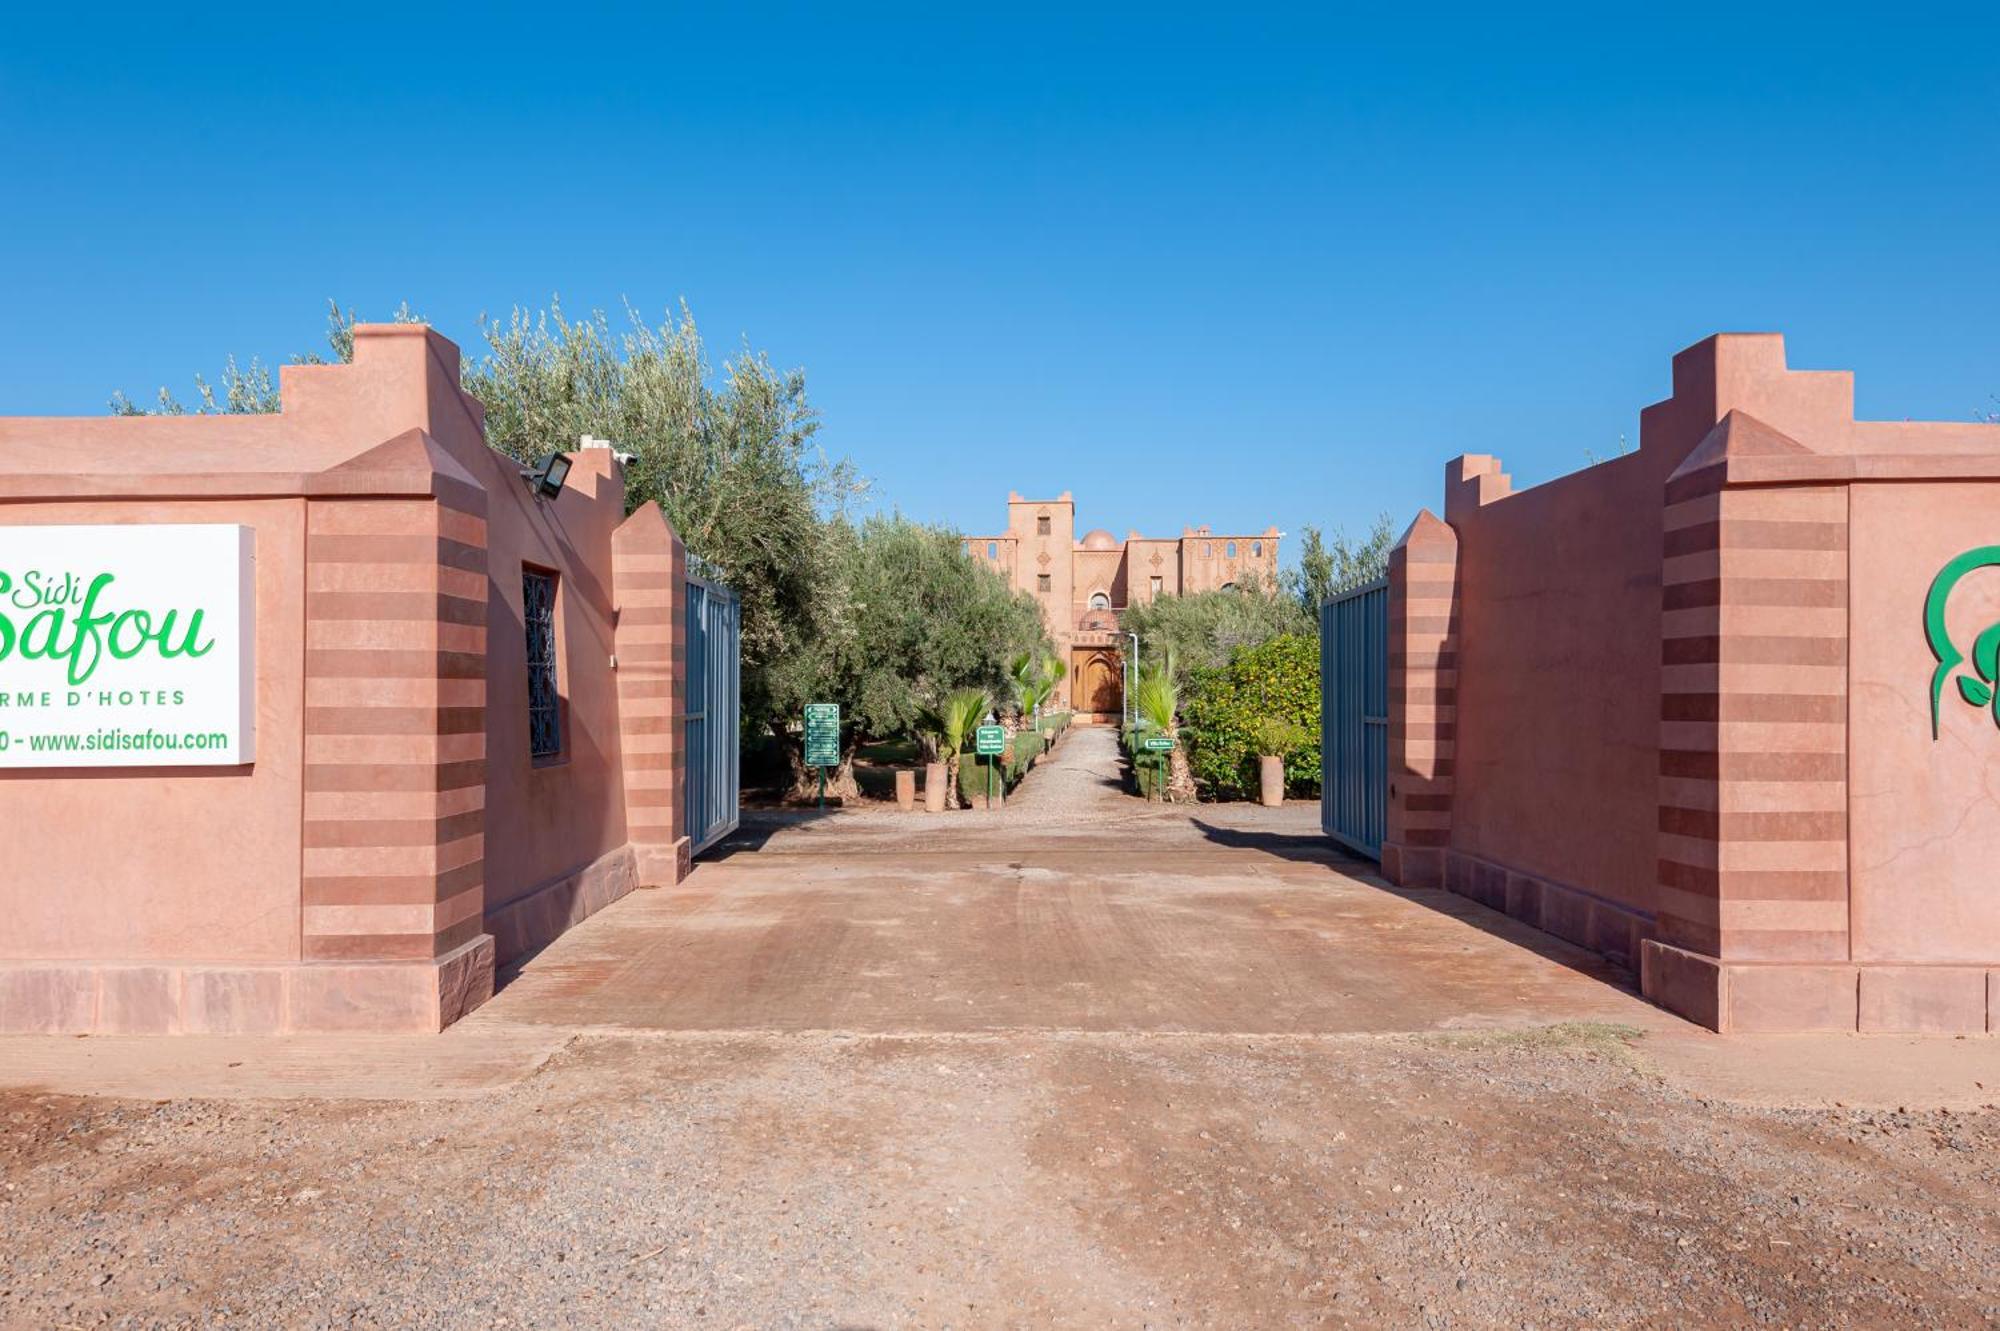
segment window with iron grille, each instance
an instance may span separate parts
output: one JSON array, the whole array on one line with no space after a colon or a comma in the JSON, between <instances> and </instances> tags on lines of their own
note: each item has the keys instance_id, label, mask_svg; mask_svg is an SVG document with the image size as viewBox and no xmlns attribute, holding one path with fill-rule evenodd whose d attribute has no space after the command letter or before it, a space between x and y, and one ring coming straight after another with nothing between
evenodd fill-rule
<instances>
[{"instance_id":1,"label":"window with iron grille","mask_svg":"<svg viewBox=\"0 0 2000 1331\"><path fill-rule=\"evenodd\" d=\"M1047 592L1052 589L1051 580L1051 575L1047 574L1037 574L1037 590L1043 592Z\"/></svg>"},{"instance_id":2,"label":"window with iron grille","mask_svg":"<svg viewBox=\"0 0 2000 1331\"><path fill-rule=\"evenodd\" d=\"M1037 534L1041 536L1051 536L1051 517L1044 515L1037 518Z\"/></svg>"},{"instance_id":3,"label":"window with iron grille","mask_svg":"<svg viewBox=\"0 0 2000 1331\"><path fill-rule=\"evenodd\" d=\"M555 614L557 583L555 574L529 569L523 569L523 599L526 642L530 752L534 760L560 756L562 746L556 652Z\"/></svg>"}]
</instances>

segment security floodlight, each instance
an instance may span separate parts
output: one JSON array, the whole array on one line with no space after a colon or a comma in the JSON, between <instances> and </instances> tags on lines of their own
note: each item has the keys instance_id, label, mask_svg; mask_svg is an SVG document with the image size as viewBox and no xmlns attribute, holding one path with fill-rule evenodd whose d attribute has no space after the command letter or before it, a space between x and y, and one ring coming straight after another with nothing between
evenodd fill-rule
<instances>
[{"instance_id":1,"label":"security floodlight","mask_svg":"<svg viewBox=\"0 0 2000 1331\"><path fill-rule=\"evenodd\" d=\"M534 469L522 469L520 473L523 479L538 496L551 499L559 495L572 464L571 459L563 453L551 453Z\"/></svg>"}]
</instances>

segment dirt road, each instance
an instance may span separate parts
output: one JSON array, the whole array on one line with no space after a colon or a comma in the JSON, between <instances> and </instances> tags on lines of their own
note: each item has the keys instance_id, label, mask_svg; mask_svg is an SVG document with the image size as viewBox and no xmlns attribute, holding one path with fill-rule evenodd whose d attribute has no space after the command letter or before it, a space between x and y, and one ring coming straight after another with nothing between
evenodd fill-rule
<instances>
[{"instance_id":1,"label":"dirt road","mask_svg":"<svg viewBox=\"0 0 2000 1331\"><path fill-rule=\"evenodd\" d=\"M2000 1316L2000 1113L1974 1081L1945 1108L1880 1104L1880 1080L1842 1107L1841 1045L1772 1046L1763 1066L1652 1011L1591 959L1454 898L1388 889L1314 836L1311 808L1170 811L1126 801L1103 781L1101 746L1072 739L1001 814L854 814L753 825L681 887L632 896L556 943L471 1019L431 1043L188 1042L176 1059L145 1043L0 1041L0 1169L0 1323L7 1326L516 1327L1986 1326ZM1991 1042L1960 1040L1910 1050L1949 1077L1993 1066ZM1813 1095L1782 1069L1818 1057Z\"/></svg>"}]
</instances>

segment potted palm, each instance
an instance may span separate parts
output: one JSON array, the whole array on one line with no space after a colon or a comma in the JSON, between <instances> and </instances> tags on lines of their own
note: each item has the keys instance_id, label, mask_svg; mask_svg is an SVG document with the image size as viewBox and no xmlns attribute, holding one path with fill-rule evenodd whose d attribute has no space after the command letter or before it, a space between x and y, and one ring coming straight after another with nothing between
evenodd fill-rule
<instances>
[{"instance_id":1,"label":"potted palm","mask_svg":"<svg viewBox=\"0 0 2000 1331\"><path fill-rule=\"evenodd\" d=\"M1251 741L1259 759L1260 801L1266 807L1282 806L1286 788L1285 761L1305 743L1307 737L1304 728L1294 722L1278 717L1263 717L1251 727Z\"/></svg>"},{"instance_id":2,"label":"potted palm","mask_svg":"<svg viewBox=\"0 0 2000 1331\"><path fill-rule=\"evenodd\" d=\"M960 807L957 772L959 755L988 710L991 699L984 690L969 688L957 690L947 695L938 707L925 713L919 724L926 755L925 802L927 811L934 812Z\"/></svg>"}]
</instances>

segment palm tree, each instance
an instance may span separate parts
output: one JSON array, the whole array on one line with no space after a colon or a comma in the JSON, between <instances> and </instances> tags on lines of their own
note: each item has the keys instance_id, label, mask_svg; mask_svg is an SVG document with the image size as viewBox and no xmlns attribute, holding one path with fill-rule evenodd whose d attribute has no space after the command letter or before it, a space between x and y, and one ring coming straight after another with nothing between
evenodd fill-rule
<instances>
[{"instance_id":1,"label":"palm tree","mask_svg":"<svg viewBox=\"0 0 2000 1331\"><path fill-rule=\"evenodd\" d=\"M1155 662L1142 666L1133 697L1135 714L1140 727L1177 740L1168 757L1168 779L1166 797L1171 802L1194 802L1195 788L1185 752L1177 738L1178 692L1171 675L1172 665L1171 660L1163 664Z\"/></svg>"},{"instance_id":2,"label":"palm tree","mask_svg":"<svg viewBox=\"0 0 2000 1331\"><path fill-rule=\"evenodd\" d=\"M1045 704L1056 697L1058 687L1067 674L1067 665L1059 654L1051 649L1043 658L1043 668L1044 684L1042 700Z\"/></svg>"},{"instance_id":3,"label":"palm tree","mask_svg":"<svg viewBox=\"0 0 2000 1331\"><path fill-rule=\"evenodd\" d=\"M949 693L938 708L926 714L921 724L924 731L942 753L946 768L946 803L949 808L960 807L958 780L959 754L989 709L991 700L983 689L967 688Z\"/></svg>"},{"instance_id":4,"label":"palm tree","mask_svg":"<svg viewBox=\"0 0 2000 1331\"><path fill-rule=\"evenodd\" d=\"M1042 659L1033 651L1024 651L1012 657L1008 669L1008 682L1017 704L1021 720L1028 725L1032 725L1039 707L1048 695Z\"/></svg>"}]
</instances>

